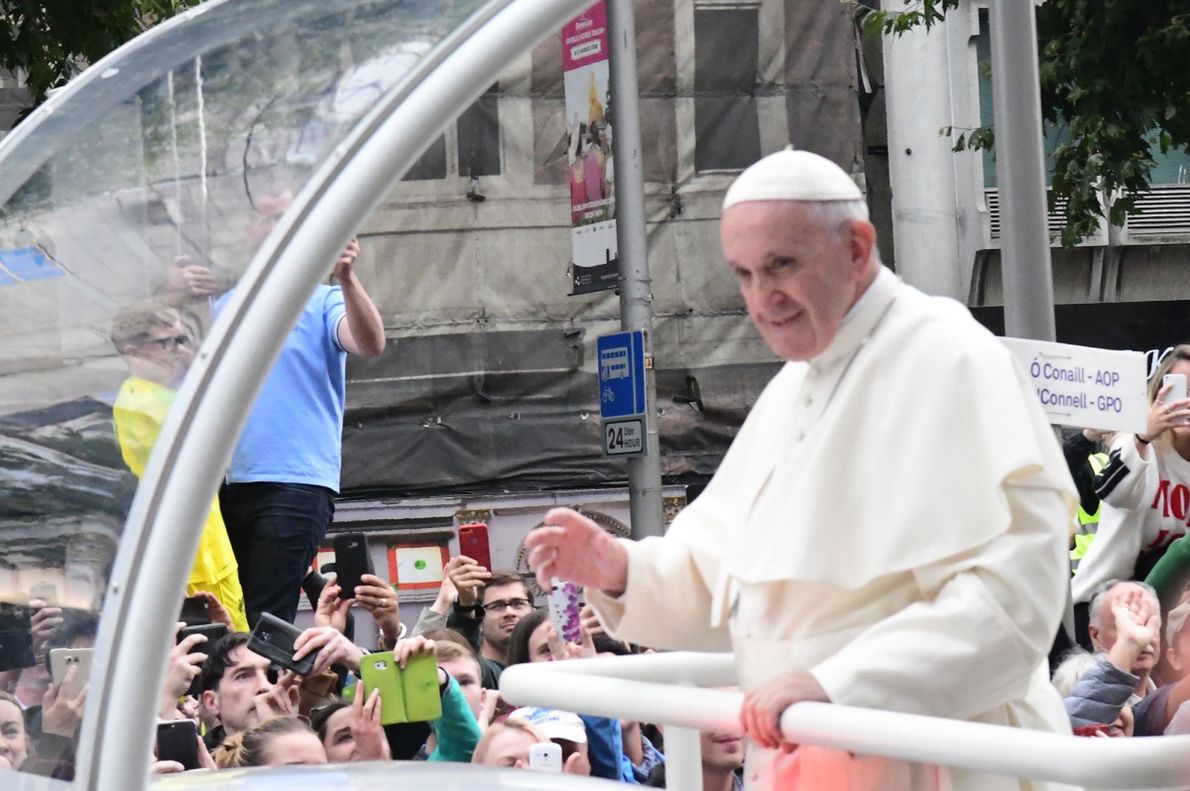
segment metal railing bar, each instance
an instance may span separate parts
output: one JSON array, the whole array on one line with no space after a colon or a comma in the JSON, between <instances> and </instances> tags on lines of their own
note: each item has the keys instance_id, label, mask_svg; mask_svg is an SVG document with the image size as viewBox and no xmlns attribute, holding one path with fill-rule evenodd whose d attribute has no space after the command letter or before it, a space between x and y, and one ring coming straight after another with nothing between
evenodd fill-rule
<instances>
[{"instance_id":1,"label":"metal railing bar","mask_svg":"<svg viewBox=\"0 0 1190 791\"><path fill-rule=\"evenodd\" d=\"M912 714L809 702L792 705L782 716L782 732L791 743L816 745L910 761L1095 788L1130 789L1170 789L1190 787L1190 735L1155 738L1097 739ZM676 679L711 679L722 686L724 663L732 660L731 655L676 653L518 665L506 669L501 676L501 692L510 702L724 733L740 733L739 714L743 693L681 686Z\"/></svg>"}]
</instances>

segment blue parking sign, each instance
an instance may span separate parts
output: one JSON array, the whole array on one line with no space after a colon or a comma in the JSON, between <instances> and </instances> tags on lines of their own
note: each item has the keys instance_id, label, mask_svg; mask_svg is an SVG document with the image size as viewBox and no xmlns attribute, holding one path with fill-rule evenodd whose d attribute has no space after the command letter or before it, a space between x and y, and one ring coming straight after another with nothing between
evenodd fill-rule
<instances>
[{"instance_id":1,"label":"blue parking sign","mask_svg":"<svg viewBox=\"0 0 1190 791\"><path fill-rule=\"evenodd\" d=\"M597 348L599 373L600 413L604 420L642 415L646 413L644 340L642 329L602 336L597 339Z\"/></svg>"}]
</instances>

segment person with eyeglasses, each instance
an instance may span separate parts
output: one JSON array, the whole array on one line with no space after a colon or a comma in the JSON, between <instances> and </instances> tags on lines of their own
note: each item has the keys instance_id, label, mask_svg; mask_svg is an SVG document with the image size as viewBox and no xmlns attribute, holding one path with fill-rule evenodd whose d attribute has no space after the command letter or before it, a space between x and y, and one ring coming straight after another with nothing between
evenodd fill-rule
<instances>
[{"instance_id":1,"label":"person with eyeglasses","mask_svg":"<svg viewBox=\"0 0 1190 791\"><path fill-rule=\"evenodd\" d=\"M534 609L532 596L522 578L514 572L489 572L469 558L459 556L448 563L444 587L449 584L455 588L456 594L451 613L445 618L436 610L423 613L414 633L449 627L457 630L469 639L480 655L483 688L498 689L500 673L507 664L509 645L513 631L522 618Z\"/></svg>"},{"instance_id":2,"label":"person with eyeglasses","mask_svg":"<svg viewBox=\"0 0 1190 791\"><path fill-rule=\"evenodd\" d=\"M151 452L174 400L176 390L193 360L194 345L183 327L182 315L176 308L156 302L129 305L117 314L111 328L111 342L131 373L119 389L113 408L114 428L123 458L130 471L139 478L143 475ZM187 596L205 592L215 596L231 615L235 629L247 630L247 622L238 566L218 503L213 500L208 510L199 546L187 585Z\"/></svg>"}]
</instances>

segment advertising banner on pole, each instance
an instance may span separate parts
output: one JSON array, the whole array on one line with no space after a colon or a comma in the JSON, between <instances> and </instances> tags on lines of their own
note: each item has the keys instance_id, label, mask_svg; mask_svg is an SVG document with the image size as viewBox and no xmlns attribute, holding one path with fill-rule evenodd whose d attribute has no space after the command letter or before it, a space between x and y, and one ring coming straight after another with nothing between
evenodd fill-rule
<instances>
[{"instance_id":1,"label":"advertising banner on pole","mask_svg":"<svg viewBox=\"0 0 1190 791\"><path fill-rule=\"evenodd\" d=\"M564 26L562 32L564 84L568 147L567 154L571 209L572 237L571 267L572 295L615 289L618 275L618 252L614 196L614 165L612 149L612 120L610 116L610 78L607 12L604 0L599 1Z\"/></svg>"}]
</instances>

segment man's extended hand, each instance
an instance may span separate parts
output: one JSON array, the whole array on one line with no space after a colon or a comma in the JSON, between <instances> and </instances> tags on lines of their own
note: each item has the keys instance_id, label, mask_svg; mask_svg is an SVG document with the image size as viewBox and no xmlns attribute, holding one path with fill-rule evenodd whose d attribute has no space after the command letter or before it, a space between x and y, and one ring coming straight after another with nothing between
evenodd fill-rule
<instances>
[{"instance_id":1,"label":"man's extended hand","mask_svg":"<svg viewBox=\"0 0 1190 791\"><path fill-rule=\"evenodd\" d=\"M490 571L482 567L475 560L461 555L449 560L446 569L447 575L457 592L457 603L462 607L471 607L478 603L479 591L491 576Z\"/></svg>"},{"instance_id":2,"label":"man's extended hand","mask_svg":"<svg viewBox=\"0 0 1190 791\"><path fill-rule=\"evenodd\" d=\"M1112 610L1117 637L1108 654L1109 661L1119 669L1131 673L1136 660L1143 651L1150 650L1155 654L1159 647L1161 618L1149 595L1138 587L1113 603Z\"/></svg>"},{"instance_id":3,"label":"man's extended hand","mask_svg":"<svg viewBox=\"0 0 1190 791\"><path fill-rule=\"evenodd\" d=\"M545 526L531 531L524 541L525 547L530 550L529 565L535 572L539 583L544 590L550 590L554 576L585 587L600 590L614 597L622 595L627 586L628 558L627 550L592 520L569 508L554 508L546 515Z\"/></svg>"},{"instance_id":4,"label":"man's extended hand","mask_svg":"<svg viewBox=\"0 0 1190 791\"><path fill-rule=\"evenodd\" d=\"M780 716L787 708L795 703L808 701L829 702L829 698L815 678L807 672L788 672L774 678L746 694L741 710L741 724L746 734L755 742L763 747L774 749L782 745L782 737L780 727Z\"/></svg>"}]
</instances>

